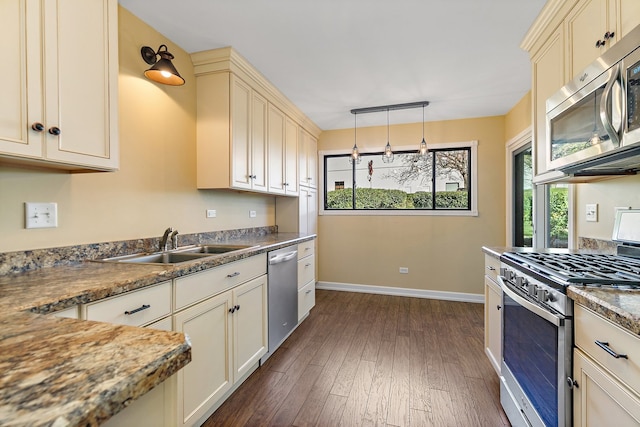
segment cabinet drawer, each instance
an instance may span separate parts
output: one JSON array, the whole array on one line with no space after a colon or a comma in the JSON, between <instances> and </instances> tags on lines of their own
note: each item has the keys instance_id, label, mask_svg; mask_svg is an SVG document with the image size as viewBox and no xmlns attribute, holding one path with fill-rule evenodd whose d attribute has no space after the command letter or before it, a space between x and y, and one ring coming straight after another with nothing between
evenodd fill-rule
<instances>
[{"instance_id":1,"label":"cabinet drawer","mask_svg":"<svg viewBox=\"0 0 640 427\"><path fill-rule=\"evenodd\" d=\"M197 273L185 276L175 279L175 309L177 310L209 297L217 294L237 285L259 276L266 274L267 268L266 254L261 254L237 261Z\"/></svg>"},{"instance_id":2,"label":"cabinet drawer","mask_svg":"<svg viewBox=\"0 0 640 427\"><path fill-rule=\"evenodd\" d=\"M133 326L140 326L170 314L171 312L171 282L167 281L160 284L100 301L95 303L85 305L85 319Z\"/></svg>"},{"instance_id":3,"label":"cabinet drawer","mask_svg":"<svg viewBox=\"0 0 640 427\"><path fill-rule=\"evenodd\" d=\"M575 321L575 345L616 376L634 390L640 390L640 338L621 328L595 313L577 304L574 311ZM609 348L616 353L625 354L629 358L615 358L595 342L608 343Z\"/></svg>"},{"instance_id":4,"label":"cabinet drawer","mask_svg":"<svg viewBox=\"0 0 640 427\"><path fill-rule=\"evenodd\" d=\"M298 244L298 258L299 260L303 258L314 254L315 250L315 240L311 240L303 243Z\"/></svg>"},{"instance_id":5,"label":"cabinet drawer","mask_svg":"<svg viewBox=\"0 0 640 427\"><path fill-rule=\"evenodd\" d=\"M499 258L496 258L490 255L485 255L485 275L489 276L494 282L497 282L497 277L499 273L500 266L500 262Z\"/></svg>"},{"instance_id":6,"label":"cabinet drawer","mask_svg":"<svg viewBox=\"0 0 640 427\"><path fill-rule=\"evenodd\" d=\"M305 286L298 290L298 322L309 312L311 308L315 306L315 282L310 282Z\"/></svg>"},{"instance_id":7,"label":"cabinet drawer","mask_svg":"<svg viewBox=\"0 0 640 427\"><path fill-rule=\"evenodd\" d=\"M300 289L308 283L311 282L315 282L315 256L308 256L298 261L298 289Z\"/></svg>"}]
</instances>

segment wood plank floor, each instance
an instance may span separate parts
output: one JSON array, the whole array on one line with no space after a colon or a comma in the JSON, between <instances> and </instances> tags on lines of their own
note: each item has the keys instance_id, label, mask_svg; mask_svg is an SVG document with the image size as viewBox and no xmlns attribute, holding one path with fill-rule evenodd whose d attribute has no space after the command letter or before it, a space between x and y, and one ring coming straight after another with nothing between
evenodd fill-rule
<instances>
[{"instance_id":1,"label":"wood plank floor","mask_svg":"<svg viewBox=\"0 0 640 427\"><path fill-rule=\"evenodd\" d=\"M483 305L393 296L316 290L316 305L309 316L283 344L202 426L208 427L217 426L466 426L499 427L510 425L499 403L499 381L483 350Z\"/></svg>"}]
</instances>

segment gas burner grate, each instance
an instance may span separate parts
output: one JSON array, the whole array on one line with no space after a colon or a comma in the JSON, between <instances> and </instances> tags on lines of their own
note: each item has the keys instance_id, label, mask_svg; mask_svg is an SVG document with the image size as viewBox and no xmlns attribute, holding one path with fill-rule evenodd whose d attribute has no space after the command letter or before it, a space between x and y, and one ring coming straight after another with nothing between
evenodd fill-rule
<instances>
[{"instance_id":1,"label":"gas burner grate","mask_svg":"<svg viewBox=\"0 0 640 427\"><path fill-rule=\"evenodd\" d=\"M559 253L525 252L508 252L503 255L524 270L530 270L557 282L559 280L571 284L576 284L596 286L611 286L611 287L640 289L640 260L621 256L602 254L593 254L573 253L569 254Z\"/></svg>"}]
</instances>

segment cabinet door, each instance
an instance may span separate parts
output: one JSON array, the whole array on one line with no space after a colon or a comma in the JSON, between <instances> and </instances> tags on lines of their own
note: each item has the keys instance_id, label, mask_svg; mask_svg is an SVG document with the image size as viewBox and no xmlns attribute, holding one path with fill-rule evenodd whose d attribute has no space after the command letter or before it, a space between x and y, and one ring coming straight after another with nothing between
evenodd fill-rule
<instances>
[{"instance_id":1,"label":"cabinet door","mask_svg":"<svg viewBox=\"0 0 640 427\"><path fill-rule=\"evenodd\" d=\"M317 234L317 216L318 218L317 209L317 205L318 201L316 189L309 189L307 196L307 224L306 233L311 234Z\"/></svg>"},{"instance_id":2,"label":"cabinet door","mask_svg":"<svg viewBox=\"0 0 640 427\"><path fill-rule=\"evenodd\" d=\"M185 367L178 372L177 387L178 404L177 409L178 426L192 425L200 419L232 386L231 331L231 291L207 300L174 315L174 329L189 336L192 347L192 361Z\"/></svg>"},{"instance_id":3,"label":"cabinet door","mask_svg":"<svg viewBox=\"0 0 640 427\"><path fill-rule=\"evenodd\" d=\"M251 160L250 165L252 178L251 181L251 188L256 191L267 191L267 105L267 100L254 91L252 91L251 98L251 130L250 153Z\"/></svg>"},{"instance_id":4,"label":"cabinet door","mask_svg":"<svg viewBox=\"0 0 640 427\"><path fill-rule=\"evenodd\" d=\"M285 124L285 193L288 195L298 195L298 137L299 135L298 126L294 121L287 117Z\"/></svg>"},{"instance_id":5,"label":"cabinet door","mask_svg":"<svg viewBox=\"0 0 640 427\"><path fill-rule=\"evenodd\" d=\"M285 188L284 183L285 175L284 166L285 134L285 115L273 105L269 105L268 112L268 192L276 194L285 194Z\"/></svg>"},{"instance_id":6,"label":"cabinet door","mask_svg":"<svg viewBox=\"0 0 640 427\"><path fill-rule=\"evenodd\" d=\"M501 318L502 294L498 285L492 281L489 277L485 276L484 280L485 284L485 351L493 367L500 376L501 369L502 347L502 333Z\"/></svg>"},{"instance_id":7,"label":"cabinet door","mask_svg":"<svg viewBox=\"0 0 640 427\"><path fill-rule=\"evenodd\" d=\"M594 427L612 425L619 427L631 427L640 425L640 401L637 395L630 391L599 366L590 359L579 350L574 349L574 379L579 386L573 388L574 426L579 427Z\"/></svg>"},{"instance_id":8,"label":"cabinet door","mask_svg":"<svg viewBox=\"0 0 640 427\"><path fill-rule=\"evenodd\" d=\"M230 117L231 127L231 186L235 188L246 189L251 189L252 174L251 165L251 135L250 131L251 127L251 88L233 75L231 75Z\"/></svg>"},{"instance_id":9,"label":"cabinet door","mask_svg":"<svg viewBox=\"0 0 640 427\"><path fill-rule=\"evenodd\" d=\"M94 1L76 0L59 0L55 2L44 2L44 47L45 69L46 158L53 161L111 169L118 168L117 85L118 74L117 51L117 0ZM60 129L60 134L56 136L47 131L56 128Z\"/></svg>"},{"instance_id":10,"label":"cabinet door","mask_svg":"<svg viewBox=\"0 0 640 427\"><path fill-rule=\"evenodd\" d=\"M638 25L640 25L640 1L636 0L615 0L617 1L610 0L616 7L615 13L612 14L616 17L616 39L618 40L621 38Z\"/></svg>"},{"instance_id":11,"label":"cabinet door","mask_svg":"<svg viewBox=\"0 0 640 427\"><path fill-rule=\"evenodd\" d=\"M317 188L317 164L318 160L317 145L317 140L313 136L309 135L309 138L307 144L307 157L308 161L307 165L308 179L308 184L313 188Z\"/></svg>"},{"instance_id":12,"label":"cabinet door","mask_svg":"<svg viewBox=\"0 0 640 427\"><path fill-rule=\"evenodd\" d=\"M267 298L267 276L265 275L237 287L233 291L233 305L236 309L233 314L234 358L234 383L248 372L251 367L268 351Z\"/></svg>"},{"instance_id":13,"label":"cabinet door","mask_svg":"<svg viewBox=\"0 0 640 427\"><path fill-rule=\"evenodd\" d=\"M569 77L573 78L586 67L604 52L605 49L614 41L604 40L604 35L607 31L608 14L607 5L607 0L582 0L573 8L571 13L567 17L565 21L567 29L568 65ZM605 41L604 45L600 47L595 46L597 41Z\"/></svg>"},{"instance_id":14,"label":"cabinet door","mask_svg":"<svg viewBox=\"0 0 640 427\"><path fill-rule=\"evenodd\" d=\"M34 0L0 1L0 44L3 56L2 75L0 82L0 92L2 96L0 107L0 153L39 158L43 156L42 147L43 133L31 130L32 123L44 123L42 107L41 45L40 14L40 1Z\"/></svg>"},{"instance_id":15,"label":"cabinet door","mask_svg":"<svg viewBox=\"0 0 640 427\"><path fill-rule=\"evenodd\" d=\"M534 167L534 177L546 173L549 154L546 130L546 100L553 94L560 89L565 82L564 63L563 27L561 24L532 59L532 74L533 112L533 135L534 145L533 149L535 162Z\"/></svg>"}]
</instances>

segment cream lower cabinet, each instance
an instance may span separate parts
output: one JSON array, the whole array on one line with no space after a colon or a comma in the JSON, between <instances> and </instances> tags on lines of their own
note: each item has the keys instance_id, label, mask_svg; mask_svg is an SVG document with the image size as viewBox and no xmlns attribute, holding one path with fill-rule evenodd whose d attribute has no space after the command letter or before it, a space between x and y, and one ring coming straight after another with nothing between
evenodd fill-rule
<instances>
[{"instance_id":1,"label":"cream lower cabinet","mask_svg":"<svg viewBox=\"0 0 640 427\"><path fill-rule=\"evenodd\" d=\"M298 320L299 322L306 317L315 305L315 239L298 245Z\"/></svg>"},{"instance_id":2,"label":"cream lower cabinet","mask_svg":"<svg viewBox=\"0 0 640 427\"><path fill-rule=\"evenodd\" d=\"M182 426L198 425L217 408L226 394L256 366L260 358L267 350L267 276L263 275L227 291L203 301L174 315L174 330L182 332L189 336L192 347L192 362L177 373L177 425Z\"/></svg>"},{"instance_id":3,"label":"cream lower cabinet","mask_svg":"<svg viewBox=\"0 0 640 427\"><path fill-rule=\"evenodd\" d=\"M640 426L640 342L640 338L623 329L604 318L584 307L576 305L574 310L575 326L575 340L573 378L575 385L573 389L574 427L593 427L611 425L618 427ZM627 356L615 357L615 354Z\"/></svg>"},{"instance_id":4,"label":"cream lower cabinet","mask_svg":"<svg viewBox=\"0 0 640 427\"><path fill-rule=\"evenodd\" d=\"M0 1L0 31L4 61L0 90L2 97L0 108L0 160L4 162L30 163L69 170L116 170L119 164L117 109L118 59L117 0L87 1L79 0L40 1L36 0Z\"/></svg>"},{"instance_id":5,"label":"cream lower cabinet","mask_svg":"<svg viewBox=\"0 0 640 427\"><path fill-rule=\"evenodd\" d=\"M502 290L497 281L497 276L500 267L500 263L499 259L489 255L485 255L485 274L484 278L485 300L484 314L485 326L485 334L484 338L485 346L485 352L499 376L501 372L502 346L502 322L501 318L502 300Z\"/></svg>"}]
</instances>

